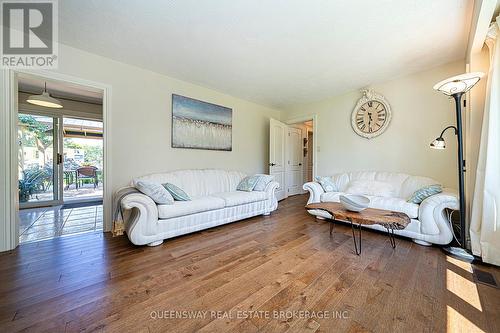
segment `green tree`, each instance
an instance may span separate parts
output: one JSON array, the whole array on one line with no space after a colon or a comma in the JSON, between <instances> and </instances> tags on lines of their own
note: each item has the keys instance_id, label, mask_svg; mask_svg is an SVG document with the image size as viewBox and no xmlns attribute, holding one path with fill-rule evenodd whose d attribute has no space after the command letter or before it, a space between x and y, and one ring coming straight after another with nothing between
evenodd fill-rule
<instances>
[{"instance_id":1,"label":"green tree","mask_svg":"<svg viewBox=\"0 0 500 333\"><path fill-rule=\"evenodd\" d=\"M73 142L74 141L70 138L64 138L64 146L65 148L74 149L83 149L84 147L83 145Z\"/></svg>"},{"instance_id":2,"label":"green tree","mask_svg":"<svg viewBox=\"0 0 500 333\"><path fill-rule=\"evenodd\" d=\"M102 166L103 156L103 150L101 146L95 146L85 145L83 146L84 152L84 160L85 164L92 165L100 168Z\"/></svg>"},{"instance_id":3,"label":"green tree","mask_svg":"<svg viewBox=\"0 0 500 333\"><path fill-rule=\"evenodd\" d=\"M31 115L19 114L18 119L20 125L25 129L21 129L20 144L28 146L35 147L42 153L45 161L45 153L47 148L52 145L53 139L52 128L49 124L45 124L39 121Z\"/></svg>"}]
</instances>

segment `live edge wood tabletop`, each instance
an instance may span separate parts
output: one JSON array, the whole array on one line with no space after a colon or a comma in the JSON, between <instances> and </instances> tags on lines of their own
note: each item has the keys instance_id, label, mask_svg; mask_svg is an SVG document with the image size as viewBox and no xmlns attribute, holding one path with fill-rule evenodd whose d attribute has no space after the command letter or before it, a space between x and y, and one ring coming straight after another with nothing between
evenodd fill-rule
<instances>
[{"instance_id":1,"label":"live edge wood tabletop","mask_svg":"<svg viewBox=\"0 0 500 333\"><path fill-rule=\"evenodd\" d=\"M404 213L380 209L368 208L360 212L347 211L340 203L332 202L323 202L321 203L315 203L306 205L306 210L316 209L325 211L332 215L332 219L340 221L346 221L362 225L372 225L377 224L389 228L400 230L406 228L410 222L410 218Z\"/></svg>"},{"instance_id":2,"label":"live edge wood tabletop","mask_svg":"<svg viewBox=\"0 0 500 333\"><path fill-rule=\"evenodd\" d=\"M410 218L404 213L380 209L368 208L360 212L347 211L340 203L332 202L323 202L305 205L307 210L313 210L313 209L326 211L332 216L330 226L330 235L332 234L334 221L343 221L348 222L351 224L355 253L359 256L361 253L362 240L361 235L361 225L373 225L377 224L386 228L392 248L396 248L396 243L394 237L394 230L401 230L407 227L410 222ZM358 236L356 241L355 229L355 225L358 230Z\"/></svg>"}]
</instances>

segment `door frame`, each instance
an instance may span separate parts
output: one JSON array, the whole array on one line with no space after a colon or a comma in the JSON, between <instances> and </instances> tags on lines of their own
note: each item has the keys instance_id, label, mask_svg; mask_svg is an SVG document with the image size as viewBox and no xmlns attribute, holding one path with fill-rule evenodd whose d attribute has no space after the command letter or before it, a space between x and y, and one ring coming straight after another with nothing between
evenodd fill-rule
<instances>
[{"instance_id":1,"label":"door frame","mask_svg":"<svg viewBox=\"0 0 500 333\"><path fill-rule=\"evenodd\" d=\"M318 143L318 114L310 114L307 115L290 118L284 121L285 124L290 125L301 123L308 121L313 121L313 168L312 173L313 180L317 175L319 146Z\"/></svg>"},{"instance_id":2,"label":"door frame","mask_svg":"<svg viewBox=\"0 0 500 333\"><path fill-rule=\"evenodd\" d=\"M18 91L17 76L22 73L39 77L43 79L58 81L85 86L103 91L103 169L104 173L103 186L103 208L104 232L112 230L112 190L111 171L112 167L110 154L112 145L111 107L111 85L92 81L47 70L10 70L2 70L1 94L4 98L0 118L0 133L2 133L0 144L0 165L5 171L0 174L0 185L5 184L4 191L0 191L0 208L5 208L1 213L0 232L4 236L0 238L0 251L13 249L19 245L19 222L18 213L19 209L18 190L17 120L18 106Z\"/></svg>"}]
</instances>

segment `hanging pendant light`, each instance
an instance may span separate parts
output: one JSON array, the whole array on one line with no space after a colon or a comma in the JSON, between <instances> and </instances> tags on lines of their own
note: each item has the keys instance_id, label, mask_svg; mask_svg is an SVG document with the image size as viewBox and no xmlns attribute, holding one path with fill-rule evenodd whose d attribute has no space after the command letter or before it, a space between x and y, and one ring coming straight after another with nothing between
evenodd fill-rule
<instances>
[{"instance_id":1,"label":"hanging pendant light","mask_svg":"<svg viewBox=\"0 0 500 333\"><path fill-rule=\"evenodd\" d=\"M43 92L39 95L31 95L27 100L28 103L40 106L52 108L61 108L63 107L60 101L50 96L46 88L46 81L45 83L45 87Z\"/></svg>"}]
</instances>

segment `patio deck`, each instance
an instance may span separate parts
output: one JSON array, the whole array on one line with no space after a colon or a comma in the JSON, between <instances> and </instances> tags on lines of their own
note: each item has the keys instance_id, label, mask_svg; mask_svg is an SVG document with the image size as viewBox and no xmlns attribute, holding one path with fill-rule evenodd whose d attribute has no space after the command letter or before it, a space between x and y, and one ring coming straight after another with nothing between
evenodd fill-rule
<instances>
[{"instance_id":1,"label":"patio deck","mask_svg":"<svg viewBox=\"0 0 500 333\"><path fill-rule=\"evenodd\" d=\"M25 243L85 232L90 232L101 231L103 228L103 205L93 205L89 206L76 208L61 208L64 206L46 207L42 208L24 209L19 212L20 226L20 243Z\"/></svg>"},{"instance_id":2,"label":"patio deck","mask_svg":"<svg viewBox=\"0 0 500 333\"><path fill-rule=\"evenodd\" d=\"M103 187L102 183L99 183L98 187L94 188L92 184L85 184L77 189L76 188L75 184L70 185L68 189L64 188L63 195L65 201L73 201L81 199L95 199L103 197ZM38 198L38 200L30 200L30 202L43 201L48 200L52 200L52 193L50 189L50 192L39 193L32 196Z\"/></svg>"}]
</instances>

